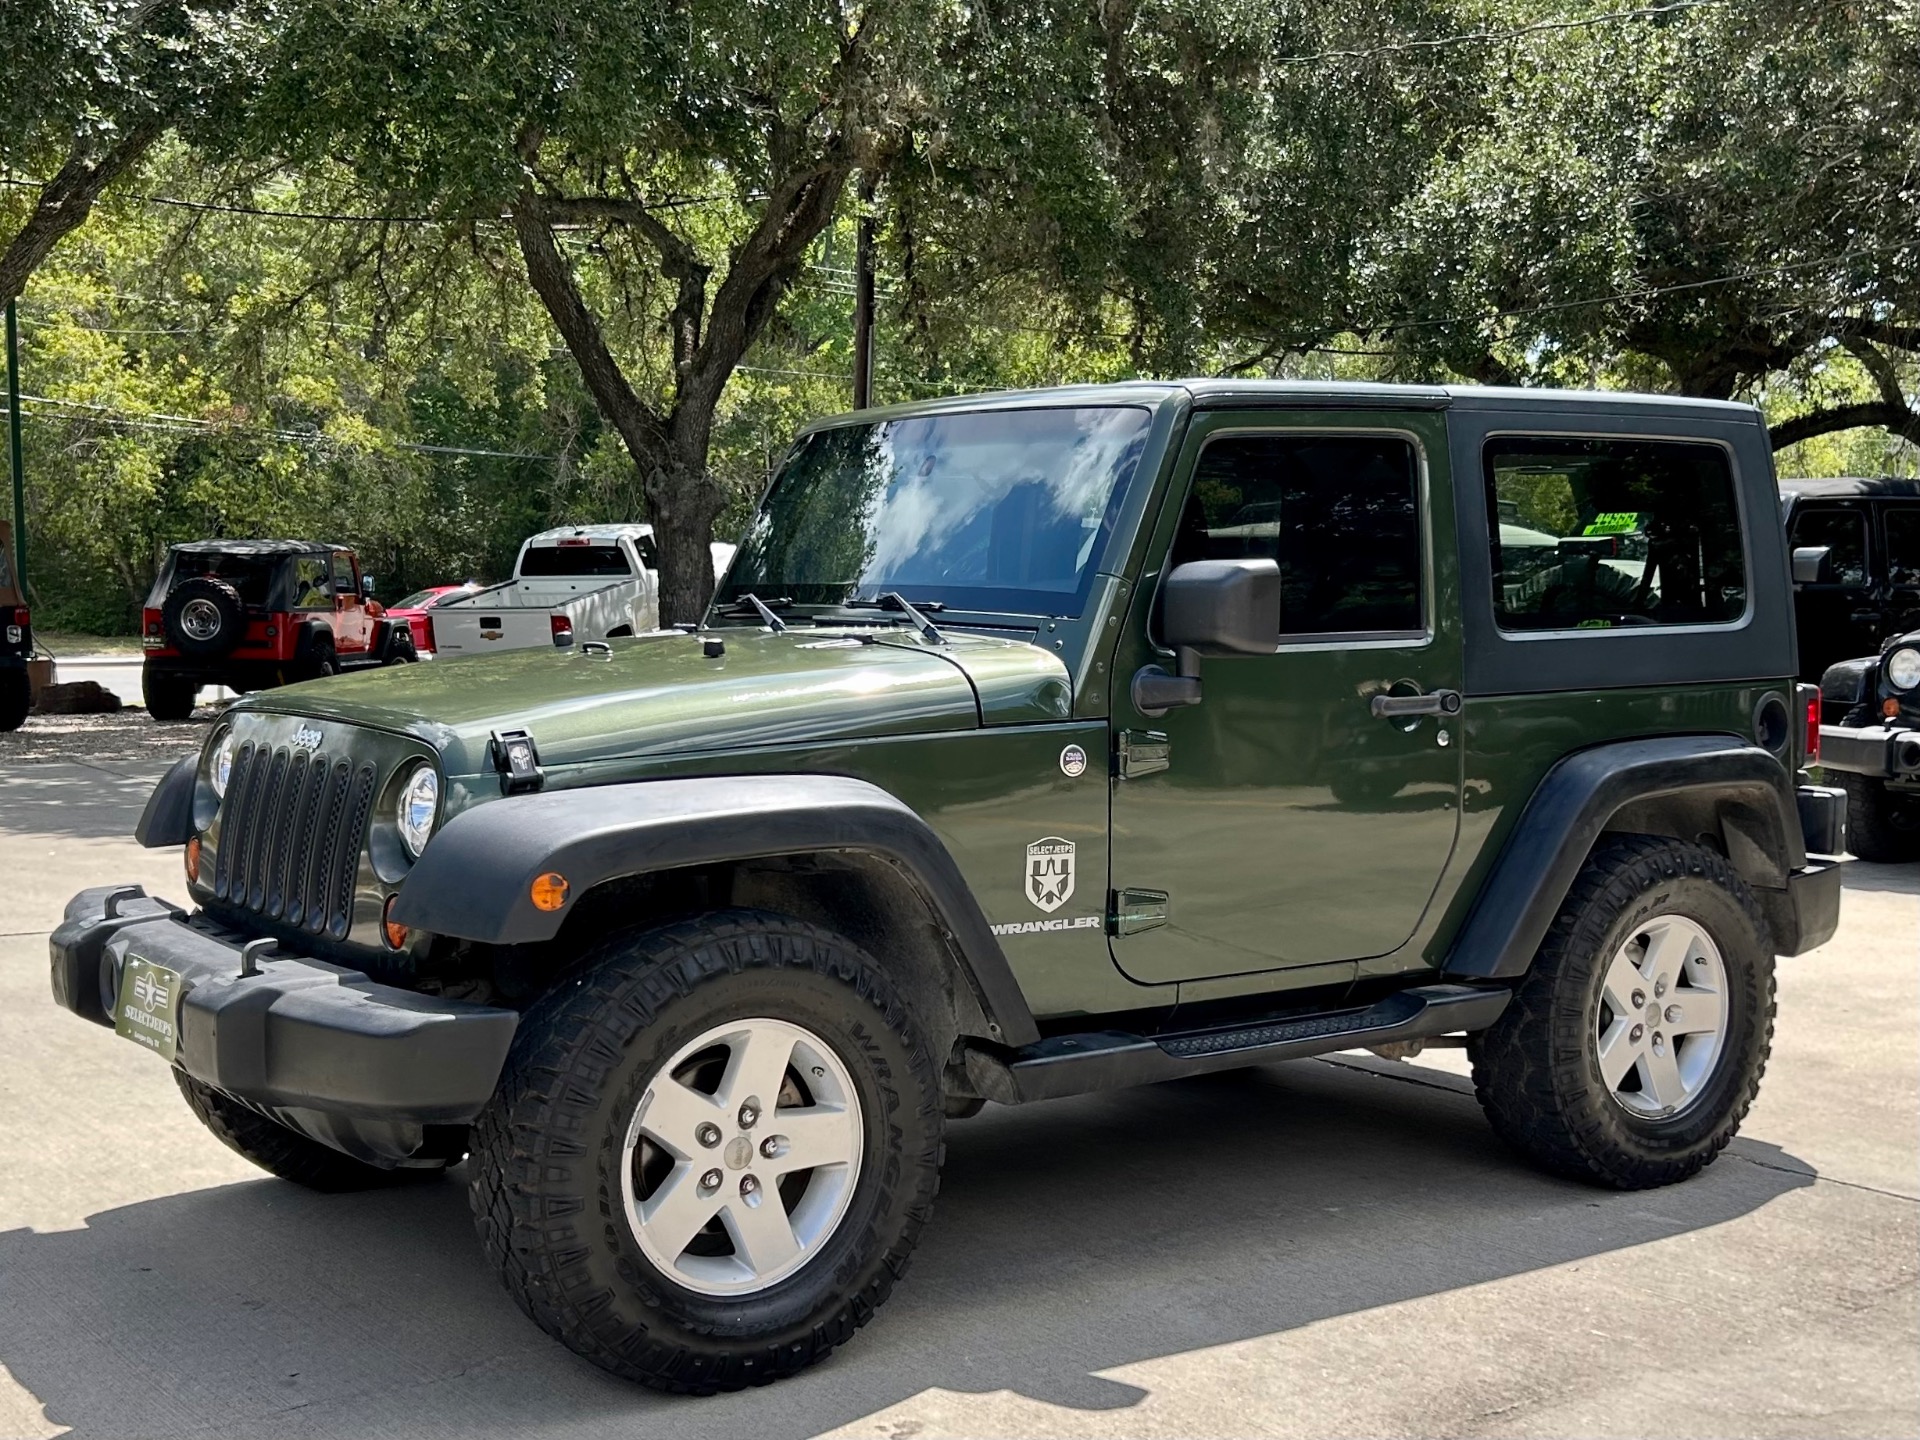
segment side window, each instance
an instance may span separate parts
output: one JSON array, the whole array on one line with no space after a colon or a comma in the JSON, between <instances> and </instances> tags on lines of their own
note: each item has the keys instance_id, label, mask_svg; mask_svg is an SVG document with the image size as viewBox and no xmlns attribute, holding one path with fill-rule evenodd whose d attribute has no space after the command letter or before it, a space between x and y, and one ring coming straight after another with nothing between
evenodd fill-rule
<instances>
[{"instance_id":1,"label":"side window","mask_svg":"<svg viewBox=\"0 0 1920 1440\"><path fill-rule=\"evenodd\" d=\"M1281 635L1419 633L1422 629L1422 556L1418 456L1411 441L1396 435L1286 434L1223 437L1208 444L1200 456L1171 562L1216 558L1274 558L1282 574Z\"/></svg>"},{"instance_id":2,"label":"side window","mask_svg":"<svg viewBox=\"0 0 1920 1440\"><path fill-rule=\"evenodd\" d=\"M332 552L332 573L335 592L342 597L355 597L358 592L358 586L351 557L347 552Z\"/></svg>"},{"instance_id":3,"label":"side window","mask_svg":"<svg viewBox=\"0 0 1920 1440\"><path fill-rule=\"evenodd\" d=\"M321 556L297 556L295 560L294 609L328 609L333 605L327 558Z\"/></svg>"},{"instance_id":4,"label":"side window","mask_svg":"<svg viewBox=\"0 0 1920 1440\"><path fill-rule=\"evenodd\" d=\"M1920 588L1920 505L1894 505L1884 511L1888 583L1899 588Z\"/></svg>"},{"instance_id":5,"label":"side window","mask_svg":"<svg viewBox=\"0 0 1920 1440\"><path fill-rule=\"evenodd\" d=\"M1727 455L1719 446L1675 441L1500 436L1487 441L1484 458L1497 624L1505 631L1532 631L1730 623L1742 617L1747 605L1746 567L1733 476Z\"/></svg>"},{"instance_id":6,"label":"side window","mask_svg":"<svg viewBox=\"0 0 1920 1440\"><path fill-rule=\"evenodd\" d=\"M1826 546L1830 551L1829 560L1835 584L1851 586L1866 585L1868 578L1866 514L1861 510L1832 506L1803 506L1795 514L1791 534L1791 545L1797 547Z\"/></svg>"}]
</instances>

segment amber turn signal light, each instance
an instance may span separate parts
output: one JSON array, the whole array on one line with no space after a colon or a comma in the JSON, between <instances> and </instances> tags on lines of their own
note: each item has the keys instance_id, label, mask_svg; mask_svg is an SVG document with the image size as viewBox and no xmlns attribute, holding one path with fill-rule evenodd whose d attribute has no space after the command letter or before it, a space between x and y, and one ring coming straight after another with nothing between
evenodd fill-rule
<instances>
[{"instance_id":1,"label":"amber turn signal light","mask_svg":"<svg viewBox=\"0 0 1920 1440\"><path fill-rule=\"evenodd\" d=\"M410 935L409 927L392 920L392 910L399 897L396 893L387 897L383 905L382 918L382 932L383 938L388 947L397 951L404 948Z\"/></svg>"},{"instance_id":2,"label":"amber turn signal light","mask_svg":"<svg viewBox=\"0 0 1920 1440\"><path fill-rule=\"evenodd\" d=\"M191 836L185 845L183 860L186 879L190 885L198 882L201 854L201 839L197 836Z\"/></svg>"},{"instance_id":3,"label":"amber turn signal light","mask_svg":"<svg viewBox=\"0 0 1920 1440\"><path fill-rule=\"evenodd\" d=\"M557 910L565 903L570 885L565 877L556 872L546 872L534 879L530 887L530 898L537 909L550 912Z\"/></svg>"}]
</instances>

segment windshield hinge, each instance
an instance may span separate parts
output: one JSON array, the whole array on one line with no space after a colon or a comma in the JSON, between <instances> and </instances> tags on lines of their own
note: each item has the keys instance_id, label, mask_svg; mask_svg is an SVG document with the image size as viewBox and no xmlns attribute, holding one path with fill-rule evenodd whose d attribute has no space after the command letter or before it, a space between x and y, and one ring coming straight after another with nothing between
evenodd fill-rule
<instances>
[{"instance_id":1,"label":"windshield hinge","mask_svg":"<svg viewBox=\"0 0 1920 1440\"><path fill-rule=\"evenodd\" d=\"M1120 937L1136 934L1165 926L1169 919L1169 895L1165 892L1147 889L1125 888L1111 891L1107 928L1110 935Z\"/></svg>"},{"instance_id":2,"label":"windshield hinge","mask_svg":"<svg viewBox=\"0 0 1920 1440\"><path fill-rule=\"evenodd\" d=\"M1170 739L1162 732L1123 730L1117 735L1116 750L1116 771L1121 778L1137 778L1170 768Z\"/></svg>"}]
</instances>

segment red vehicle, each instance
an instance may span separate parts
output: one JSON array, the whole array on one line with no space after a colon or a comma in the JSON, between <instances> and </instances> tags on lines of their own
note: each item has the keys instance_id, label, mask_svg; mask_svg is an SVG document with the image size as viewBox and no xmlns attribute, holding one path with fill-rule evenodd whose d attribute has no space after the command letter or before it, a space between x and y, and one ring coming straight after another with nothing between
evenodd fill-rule
<instances>
[{"instance_id":1,"label":"red vehicle","mask_svg":"<svg viewBox=\"0 0 1920 1440\"><path fill-rule=\"evenodd\" d=\"M408 662L416 658L409 625L389 619L373 598L373 578L361 574L355 553L341 546L295 540L216 540L173 546L143 609L143 699L156 720L185 720L192 712L200 687L217 684L242 692L322 677L347 669Z\"/></svg>"},{"instance_id":2,"label":"red vehicle","mask_svg":"<svg viewBox=\"0 0 1920 1440\"><path fill-rule=\"evenodd\" d=\"M462 584L427 587L409 595L385 609L386 616L394 621L404 620L410 630L415 650L423 658L431 655L436 648L430 611L445 601L470 594L480 588L477 581L469 581Z\"/></svg>"}]
</instances>

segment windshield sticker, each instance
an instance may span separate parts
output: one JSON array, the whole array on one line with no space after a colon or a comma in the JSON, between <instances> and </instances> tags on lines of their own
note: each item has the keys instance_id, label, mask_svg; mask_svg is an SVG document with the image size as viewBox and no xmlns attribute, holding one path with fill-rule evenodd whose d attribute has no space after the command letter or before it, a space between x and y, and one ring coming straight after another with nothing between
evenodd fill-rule
<instances>
[{"instance_id":1,"label":"windshield sticker","mask_svg":"<svg viewBox=\"0 0 1920 1440\"><path fill-rule=\"evenodd\" d=\"M1066 747L1060 752L1059 763L1061 771L1070 778L1076 778L1083 774L1087 767L1087 756L1083 748L1075 743Z\"/></svg>"},{"instance_id":2,"label":"windshield sticker","mask_svg":"<svg viewBox=\"0 0 1920 1440\"><path fill-rule=\"evenodd\" d=\"M1029 845L1026 850L1025 890L1027 897L1039 910L1051 913L1073 896L1075 884L1075 843L1058 837L1047 837Z\"/></svg>"},{"instance_id":3,"label":"windshield sticker","mask_svg":"<svg viewBox=\"0 0 1920 1440\"><path fill-rule=\"evenodd\" d=\"M1586 525L1581 533L1585 536L1598 536L1632 534L1640 529L1640 512L1600 512L1594 521Z\"/></svg>"}]
</instances>

